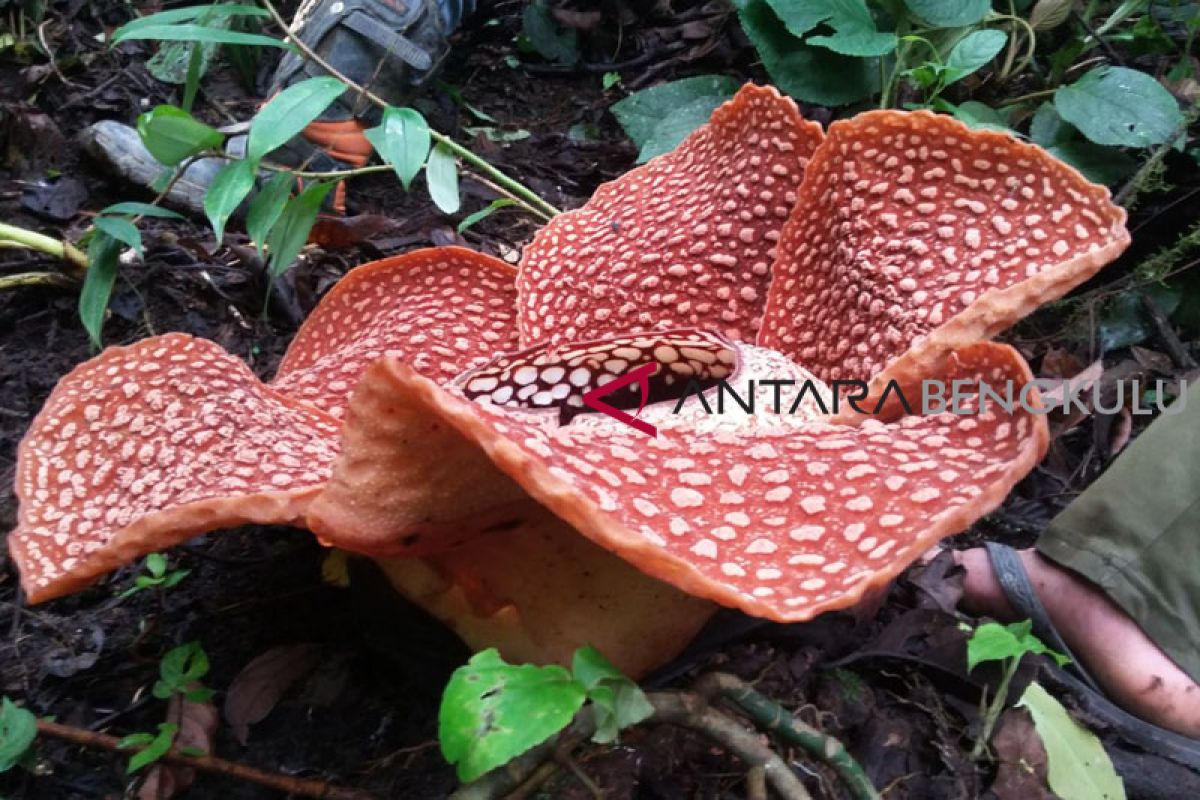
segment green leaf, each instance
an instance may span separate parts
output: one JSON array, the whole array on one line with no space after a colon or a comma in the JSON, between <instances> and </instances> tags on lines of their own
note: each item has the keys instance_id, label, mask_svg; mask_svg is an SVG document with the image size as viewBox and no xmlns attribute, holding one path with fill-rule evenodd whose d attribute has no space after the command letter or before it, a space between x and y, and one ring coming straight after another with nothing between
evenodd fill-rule
<instances>
[{"instance_id":1,"label":"green leaf","mask_svg":"<svg viewBox=\"0 0 1200 800\"><path fill-rule=\"evenodd\" d=\"M1055 106L1061 117L1075 126L1086 137L1097 144L1136 147L1147 147L1165 142L1182 125L1183 117L1173 96L1149 74L1121 67L1102 66L1090 71L1073 84L1059 88L1054 97Z\"/></svg>"},{"instance_id":2,"label":"green leaf","mask_svg":"<svg viewBox=\"0 0 1200 800\"><path fill-rule=\"evenodd\" d=\"M166 700L173 694L193 690L190 685L204 677L209 669L208 657L199 642L193 641L174 648L166 653L160 661L160 678L151 690L155 697Z\"/></svg>"},{"instance_id":3,"label":"green leaf","mask_svg":"<svg viewBox=\"0 0 1200 800\"><path fill-rule=\"evenodd\" d=\"M635 144L641 149L651 138L658 127L671 112L700 100L706 100L722 102L733 96L739 86L738 81L732 78L716 75L703 75L670 82L636 92L612 105L610 110Z\"/></svg>"},{"instance_id":4,"label":"green leaf","mask_svg":"<svg viewBox=\"0 0 1200 800\"><path fill-rule=\"evenodd\" d=\"M233 16L268 17L270 13L256 5L228 4L192 6L164 11L138 18L118 28L112 33L111 42L117 43L128 37L128 32L136 32L145 28L193 21L203 16L208 19Z\"/></svg>"},{"instance_id":5,"label":"green leaf","mask_svg":"<svg viewBox=\"0 0 1200 800\"><path fill-rule=\"evenodd\" d=\"M160 759L169 751L179 729L178 725L174 723L161 723L158 727L159 732L145 748L131 756L127 769L128 775Z\"/></svg>"},{"instance_id":6,"label":"green leaf","mask_svg":"<svg viewBox=\"0 0 1200 800\"><path fill-rule=\"evenodd\" d=\"M268 272L273 277L278 276L292 264L303 247L314 224L322 203L327 195L336 185L336 181L309 184L298 196L288 201L282 212L276 225L272 228L267 241L269 257Z\"/></svg>"},{"instance_id":7,"label":"green leaf","mask_svg":"<svg viewBox=\"0 0 1200 800\"><path fill-rule=\"evenodd\" d=\"M522 17L523 32L536 51L545 59L563 64L574 64L578 59L578 39L576 30L560 28L543 0L536 0L525 6Z\"/></svg>"},{"instance_id":8,"label":"green leaf","mask_svg":"<svg viewBox=\"0 0 1200 800\"><path fill-rule=\"evenodd\" d=\"M897 42L896 34L880 32L864 0L766 0L771 8L794 36L803 37L823 22L833 29L833 34L813 36L808 39L809 44L822 46L844 55L866 57L885 55L895 49Z\"/></svg>"},{"instance_id":9,"label":"green leaf","mask_svg":"<svg viewBox=\"0 0 1200 800\"><path fill-rule=\"evenodd\" d=\"M757 51L770 77L781 90L800 100L821 105L836 106L853 103L879 90L879 59L865 59L842 55L826 48L803 43L790 34L765 0L734 0L742 27Z\"/></svg>"},{"instance_id":10,"label":"green leaf","mask_svg":"<svg viewBox=\"0 0 1200 800\"><path fill-rule=\"evenodd\" d=\"M226 164L216 175L205 196L203 205L206 214L213 228L218 245L222 240L226 222L253 188L255 180L255 165L250 161L239 159Z\"/></svg>"},{"instance_id":11,"label":"green leaf","mask_svg":"<svg viewBox=\"0 0 1200 800\"><path fill-rule=\"evenodd\" d=\"M220 132L194 118L188 112L173 106L161 105L137 117L138 134L146 148L160 163L170 166L175 166L191 156L206 150L219 148L225 138Z\"/></svg>"},{"instance_id":12,"label":"green leaf","mask_svg":"<svg viewBox=\"0 0 1200 800\"><path fill-rule=\"evenodd\" d=\"M8 697L4 697L0 706L0 773L6 772L19 764L36 739L36 719L33 713L16 705Z\"/></svg>"},{"instance_id":13,"label":"green leaf","mask_svg":"<svg viewBox=\"0 0 1200 800\"><path fill-rule=\"evenodd\" d=\"M98 230L88 244L88 265L79 299L79 313L80 319L93 345L98 348L102 345L101 335L105 312L107 308L117 274L120 242L102 230Z\"/></svg>"},{"instance_id":14,"label":"green leaf","mask_svg":"<svg viewBox=\"0 0 1200 800\"><path fill-rule=\"evenodd\" d=\"M113 38L111 43L128 40L145 40L203 42L222 44L257 45L290 48L284 41L269 36L226 30L221 28L195 24L181 24L177 25L148 25L131 31L125 30L120 39Z\"/></svg>"},{"instance_id":15,"label":"green leaf","mask_svg":"<svg viewBox=\"0 0 1200 800\"><path fill-rule=\"evenodd\" d=\"M912 13L926 22L937 27L955 27L973 25L984 19L991 9L991 0L904 0L905 4Z\"/></svg>"},{"instance_id":16,"label":"green leaf","mask_svg":"<svg viewBox=\"0 0 1200 800\"><path fill-rule=\"evenodd\" d=\"M144 747L154 741L155 736L149 733L139 732L122 737L115 746L120 749L127 749Z\"/></svg>"},{"instance_id":17,"label":"green leaf","mask_svg":"<svg viewBox=\"0 0 1200 800\"><path fill-rule=\"evenodd\" d=\"M619 730L641 722L653 713L653 707L635 682L623 674L595 648L589 645L578 649L573 656L572 674L587 689L588 697L594 705L593 712L596 723L596 731L592 738L598 743L610 743L616 740Z\"/></svg>"},{"instance_id":18,"label":"green leaf","mask_svg":"<svg viewBox=\"0 0 1200 800\"><path fill-rule=\"evenodd\" d=\"M606 72L602 75L602 88L607 91L620 83L621 77L619 73L614 71Z\"/></svg>"},{"instance_id":19,"label":"green leaf","mask_svg":"<svg viewBox=\"0 0 1200 800\"><path fill-rule=\"evenodd\" d=\"M162 553L150 553L145 560L145 568L154 578L161 578L165 574L167 566L167 559Z\"/></svg>"},{"instance_id":20,"label":"green leaf","mask_svg":"<svg viewBox=\"0 0 1200 800\"><path fill-rule=\"evenodd\" d=\"M486 207L469 215L463 219L457 227L457 233L461 234L479 222L501 209L510 206L516 205L515 201L509 198L500 198L493 201Z\"/></svg>"},{"instance_id":21,"label":"green leaf","mask_svg":"<svg viewBox=\"0 0 1200 800\"><path fill-rule=\"evenodd\" d=\"M1148 317L1138 292L1121 292L1105 303L1099 315L1098 330L1099 345L1102 354L1117 349L1141 343L1154 334L1154 328ZM1182 302L1182 293L1171 285L1153 284L1144 290L1153 296L1158 305L1167 316L1171 315Z\"/></svg>"},{"instance_id":22,"label":"green leaf","mask_svg":"<svg viewBox=\"0 0 1200 800\"><path fill-rule=\"evenodd\" d=\"M1004 116L1000 112L981 102L968 100L956 106L947 105L951 114L973 128L1005 131L1011 133L1013 132Z\"/></svg>"},{"instance_id":23,"label":"green leaf","mask_svg":"<svg viewBox=\"0 0 1200 800\"><path fill-rule=\"evenodd\" d=\"M431 143L429 127L423 115L415 109L389 107L385 110L380 126L364 131L365 136L386 163L392 165L406 191L410 188L411 182L424 165L428 157Z\"/></svg>"},{"instance_id":24,"label":"green leaf","mask_svg":"<svg viewBox=\"0 0 1200 800\"><path fill-rule=\"evenodd\" d=\"M1076 169L1090 181L1111 186L1120 182L1131 176L1136 170L1138 165L1137 161L1115 147L1108 147L1085 141L1076 141L1072 140L1046 149L1050 154Z\"/></svg>"},{"instance_id":25,"label":"green leaf","mask_svg":"<svg viewBox=\"0 0 1200 800\"><path fill-rule=\"evenodd\" d=\"M1032 9L1029 16L1029 23L1035 31L1051 30L1065 22L1069 16L1073 5L1073 0L1037 0Z\"/></svg>"},{"instance_id":26,"label":"green leaf","mask_svg":"<svg viewBox=\"0 0 1200 800\"><path fill-rule=\"evenodd\" d=\"M121 217L115 217L97 216L93 221L94 227L132 248L140 258L144 257L143 245L140 233L135 225L128 219Z\"/></svg>"},{"instance_id":27,"label":"green leaf","mask_svg":"<svg viewBox=\"0 0 1200 800\"><path fill-rule=\"evenodd\" d=\"M716 96L700 98L673 110L666 115L655 128L651 136L643 142L637 159L637 163L643 163L657 156L671 151L702 125L708 122L714 110L725 102L728 98Z\"/></svg>"},{"instance_id":28,"label":"green leaf","mask_svg":"<svg viewBox=\"0 0 1200 800\"><path fill-rule=\"evenodd\" d=\"M962 38L951 51L942 72L943 85L949 85L974 73L986 65L1004 48L1008 38L1007 33L999 30L990 29L975 31Z\"/></svg>"},{"instance_id":29,"label":"green leaf","mask_svg":"<svg viewBox=\"0 0 1200 800\"><path fill-rule=\"evenodd\" d=\"M246 222L247 233L258 250L261 257L269 233L281 215L295 184L295 178L291 173L281 172L276 174L259 189L248 208Z\"/></svg>"},{"instance_id":30,"label":"green leaf","mask_svg":"<svg viewBox=\"0 0 1200 800\"><path fill-rule=\"evenodd\" d=\"M967 656L968 660L968 671L972 670L980 663L991 661L1003 661L1014 658L1018 659L1029 653L1046 654L1054 658L1060 666L1068 662L1067 657L1052 650L1031 633L1032 623L1029 619L1006 625L995 623L986 623L979 626L968 640Z\"/></svg>"},{"instance_id":31,"label":"green leaf","mask_svg":"<svg viewBox=\"0 0 1200 800\"><path fill-rule=\"evenodd\" d=\"M1054 107L1053 103L1048 101L1042 104L1035 113L1030 126L1030 140L1046 149L1064 143L1073 138L1075 130L1071 125L1063 120Z\"/></svg>"},{"instance_id":32,"label":"green leaf","mask_svg":"<svg viewBox=\"0 0 1200 800\"><path fill-rule=\"evenodd\" d=\"M1046 750L1048 771L1047 782L1054 794L1063 800L1124 800L1126 796L1123 782L1114 770L1111 760L1097 737L1073 719L1064 707L1039 684L1034 682L1029 684L1017 705L1028 709Z\"/></svg>"},{"instance_id":33,"label":"green leaf","mask_svg":"<svg viewBox=\"0 0 1200 800\"><path fill-rule=\"evenodd\" d=\"M473 656L468 663L454 672L444 693L439 712L439 738L444 757L457 767L459 780L468 782L505 763L563 729L585 702L585 688L561 666L509 665L502 660L495 649L487 649Z\"/></svg>"},{"instance_id":34,"label":"green leaf","mask_svg":"<svg viewBox=\"0 0 1200 800\"><path fill-rule=\"evenodd\" d=\"M182 215L171 210L154 205L138 202L120 202L101 209L100 215L128 214L162 218L180 220L185 219Z\"/></svg>"},{"instance_id":35,"label":"green leaf","mask_svg":"<svg viewBox=\"0 0 1200 800\"><path fill-rule=\"evenodd\" d=\"M312 122L349 88L337 78L324 76L304 80L288 87L271 99L258 113L251 122L246 155L249 160L256 162L287 142Z\"/></svg>"},{"instance_id":36,"label":"green leaf","mask_svg":"<svg viewBox=\"0 0 1200 800\"><path fill-rule=\"evenodd\" d=\"M460 208L457 165L454 154L444 145L439 144L430 153L426 167L426 180L429 193L435 204L444 214L455 214Z\"/></svg>"}]
</instances>

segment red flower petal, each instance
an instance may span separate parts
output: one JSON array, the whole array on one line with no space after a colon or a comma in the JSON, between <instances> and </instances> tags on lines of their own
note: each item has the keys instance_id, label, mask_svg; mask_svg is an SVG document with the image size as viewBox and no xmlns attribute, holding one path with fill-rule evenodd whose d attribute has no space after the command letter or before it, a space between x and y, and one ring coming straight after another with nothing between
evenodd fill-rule
<instances>
[{"instance_id":1,"label":"red flower petal","mask_svg":"<svg viewBox=\"0 0 1200 800\"><path fill-rule=\"evenodd\" d=\"M428 248L359 266L345 275L323 299L301 327L280 364L273 386L279 391L312 404L340 418L348 396L368 364L386 354L399 357L426 376L442 382L516 345L514 268L498 259L460 247Z\"/></svg>"},{"instance_id":2,"label":"red flower petal","mask_svg":"<svg viewBox=\"0 0 1200 800\"><path fill-rule=\"evenodd\" d=\"M1047 438L1045 419L1019 408L1009 415L994 407L979 416L910 416L889 424L870 419L857 427L760 415L702 421L693 396L683 415L673 415L670 402L646 410L660 430L654 439L601 415L589 414L562 426L553 412L470 401L460 390L442 388L391 358L370 370L362 385L391 398L394 407L439 432L436 442L443 463L474 474L471 486L491 486L508 479L486 477L488 465L476 447L533 497L597 543L612 550L643 571L692 594L777 620L803 620L823 611L852 605L869 588L887 582L936 540L961 530L997 505L1043 454ZM1010 347L985 343L961 350L937 378L987 380L994 386L1011 380L1018 389L1031 378L1027 365ZM397 437L378 436L377 447L414 455L432 447L412 429ZM466 486L446 503L469 503ZM327 511L325 495L312 506L316 515ZM457 432L458 440L437 426L447 423ZM349 419L349 428L373 421ZM638 337L614 341L613 350Z\"/></svg>"},{"instance_id":3,"label":"red flower petal","mask_svg":"<svg viewBox=\"0 0 1200 800\"><path fill-rule=\"evenodd\" d=\"M954 347L989 338L1045 303L1061 296L1115 258L1129 243L1124 210L1111 203L1107 189L1093 184L1039 148L999 132L970 129L950 117L926 112L876 111L834 123L810 163L796 208L783 233L759 342L807 366L824 379L876 380L876 388L889 377L918 380Z\"/></svg>"},{"instance_id":4,"label":"red flower petal","mask_svg":"<svg viewBox=\"0 0 1200 800\"><path fill-rule=\"evenodd\" d=\"M584 207L554 217L524 250L518 281L521 339L526 345L547 341L556 345L638 330L695 327L719 330L735 340L751 341L757 332L769 281L769 269L779 231L790 212L807 163L822 137L820 125L802 119L793 102L771 87L744 86L733 99L716 110L709 121L672 151L600 187Z\"/></svg>"},{"instance_id":5,"label":"red flower petal","mask_svg":"<svg viewBox=\"0 0 1200 800\"><path fill-rule=\"evenodd\" d=\"M20 503L17 527L7 539L30 602L38 602L76 591L99 576L145 554L171 546L201 532L245 523L292 524L302 519L308 503L325 482L337 450L337 420L266 388L243 362L211 342L177 333L147 339L128 347L113 347L75 369L60 381L19 447L15 490Z\"/></svg>"}]
</instances>

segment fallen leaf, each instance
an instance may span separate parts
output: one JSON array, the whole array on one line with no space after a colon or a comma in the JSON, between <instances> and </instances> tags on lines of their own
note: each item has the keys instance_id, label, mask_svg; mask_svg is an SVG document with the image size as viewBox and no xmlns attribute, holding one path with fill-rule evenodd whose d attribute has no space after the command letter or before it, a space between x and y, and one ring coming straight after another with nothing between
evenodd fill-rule
<instances>
[{"instance_id":1,"label":"fallen leaf","mask_svg":"<svg viewBox=\"0 0 1200 800\"><path fill-rule=\"evenodd\" d=\"M318 645L307 643L271 648L253 659L242 669L229 686L224 705L224 715L238 741L244 745L248 742L249 726L263 720L272 711L288 688L311 671L315 666L320 649Z\"/></svg>"},{"instance_id":2,"label":"fallen leaf","mask_svg":"<svg viewBox=\"0 0 1200 800\"><path fill-rule=\"evenodd\" d=\"M1039 377L1052 378L1065 378L1079 373L1085 368L1085 364L1068 349L1052 347L1043 355Z\"/></svg>"},{"instance_id":3,"label":"fallen leaf","mask_svg":"<svg viewBox=\"0 0 1200 800\"><path fill-rule=\"evenodd\" d=\"M350 217L319 217L312 227L308 239L308 243L317 245L326 250L345 249L382 233L393 230L396 225L395 220L379 215L363 214Z\"/></svg>"},{"instance_id":4,"label":"fallen leaf","mask_svg":"<svg viewBox=\"0 0 1200 800\"><path fill-rule=\"evenodd\" d=\"M997 763L997 773L990 790L997 800L1054 800L1054 796L1049 790L1046 782L1048 770L1046 752L1041 740L1036 734L1033 720L1026 708L1010 708L1004 712L991 744Z\"/></svg>"},{"instance_id":5,"label":"fallen leaf","mask_svg":"<svg viewBox=\"0 0 1200 800\"><path fill-rule=\"evenodd\" d=\"M1038 683L1033 681L1026 689L1017 705L1028 709L1045 748L1048 766L1047 781L1052 791L1063 800L1125 800L1126 796L1123 782L1114 770L1111 760L1098 738L1072 718L1065 708Z\"/></svg>"},{"instance_id":6,"label":"fallen leaf","mask_svg":"<svg viewBox=\"0 0 1200 800\"><path fill-rule=\"evenodd\" d=\"M1153 350L1135 345L1130 348L1131 355L1146 370L1166 375L1172 374L1174 370L1174 363L1169 355Z\"/></svg>"},{"instance_id":7,"label":"fallen leaf","mask_svg":"<svg viewBox=\"0 0 1200 800\"><path fill-rule=\"evenodd\" d=\"M180 726L173 745L174 749L212 753L213 741L219 722L218 712L211 701L197 703L186 701L181 694L173 694L168 704L168 721ZM166 800L191 786L195 779L195 769L178 764L159 762L151 767L138 792L138 800Z\"/></svg>"}]
</instances>

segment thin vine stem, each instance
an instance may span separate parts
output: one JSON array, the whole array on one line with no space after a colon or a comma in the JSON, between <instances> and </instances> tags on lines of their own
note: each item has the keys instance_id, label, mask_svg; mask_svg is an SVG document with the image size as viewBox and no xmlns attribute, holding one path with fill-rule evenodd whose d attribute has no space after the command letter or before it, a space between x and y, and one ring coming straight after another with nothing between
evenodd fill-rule
<instances>
[{"instance_id":1,"label":"thin vine stem","mask_svg":"<svg viewBox=\"0 0 1200 800\"><path fill-rule=\"evenodd\" d=\"M506 195L535 215L547 220L562 212L544 200L523 184L506 175L497 168L448 136L430 128L430 135L433 140L473 167L502 189ZM261 4L272 18L284 31L287 39L308 58L363 97L385 110L389 106L385 100L349 78L317 53L297 36L270 0L260 0Z\"/></svg>"},{"instance_id":2,"label":"thin vine stem","mask_svg":"<svg viewBox=\"0 0 1200 800\"><path fill-rule=\"evenodd\" d=\"M88 263L87 256L81 251L69 242L57 239L16 226L0 223L0 240L7 241L26 248L36 250L66 261L81 270L86 270Z\"/></svg>"}]
</instances>

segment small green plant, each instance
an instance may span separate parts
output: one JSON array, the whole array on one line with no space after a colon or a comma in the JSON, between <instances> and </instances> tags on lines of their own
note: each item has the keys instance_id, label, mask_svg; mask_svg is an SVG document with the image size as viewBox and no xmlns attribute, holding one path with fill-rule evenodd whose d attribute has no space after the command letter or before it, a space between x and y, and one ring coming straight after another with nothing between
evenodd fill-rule
<instances>
[{"instance_id":1,"label":"small green plant","mask_svg":"<svg viewBox=\"0 0 1200 800\"><path fill-rule=\"evenodd\" d=\"M131 734L119 740L117 747L123 749L139 749L130 758L125 773L130 774L161 759L170 750L180 727L174 723L159 723L157 733L153 734L144 732Z\"/></svg>"},{"instance_id":2,"label":"small green plant","mask_svg":"<svg viewBox=\"0 0 1200 800\"><path fill-rule=\"evenodd\" d=\"M17 766L28 766L33 744L37 734L37 722L33 713L17 705L6 696L0 702L0 773L6 772Z\"/></svg>"},{"instance_id":3,"label":"small green plant","mask_svg":"<svg viewBox=\"0 0 1200 800\"><path fill-rule=\"evenodd\" d=\"M646 719L654 711L640 688L590 645L575 651L571 671L561 666L512 665L505 662L494 648L479 652L453 674L443 696L439 714L439 738L444 757L457 768L458 778L467 783L545 741L566 727L589 700L595 724L594 742L614 742L620 730Z\"/></svg>"},{"instance_id":4,"label":"small green plant","mask_svg":"<svg viewBox=\"0 0 1200 800\"><path fill-rule=\"evenodd\" d=\"M209 660L200 642L192 641L174 648L166 653L160 661L160 677L153 686L152 693L156 698L165 700L176 694L181 695L187 702L202 703L211 698L213 691L203 686L200 681L209 671Z\"/></svg>"},{"instance_id":5,"label":"small green plant","mask_svg":"<svg viewBox=\"0 0 1200 800\"><path fill-rule=\"evenodd\" d=\"M1002 665L1002 678L990 702L985 694L981 701L983 705L983 726L971 753L972 758L980 758L985 750L999 716L1008 703L1009 686L1024 656L1028 654L1047 654L1061 666L1070 661L1066 656L1050 649L1032 633L1032 621L1026 620L1010 624L986 623L976 628L968 640L967 653L968 673L981 663L999 661Z\"/></svg>"},{"instance_id":6,"label":"small green plant","mask_svg":"<svg viewBox=\"0 0 1200 800\"><path fill-rule=\"evenodd\" d=\"M122 600L142 591L150 588L169 589L177 585L189 574L190 570L182 569L168 570L168 560L166 556L160 553L151 553L144 560L144 572L136 576L134 584L119 595Z\"/></svg>"}]
</instances>

